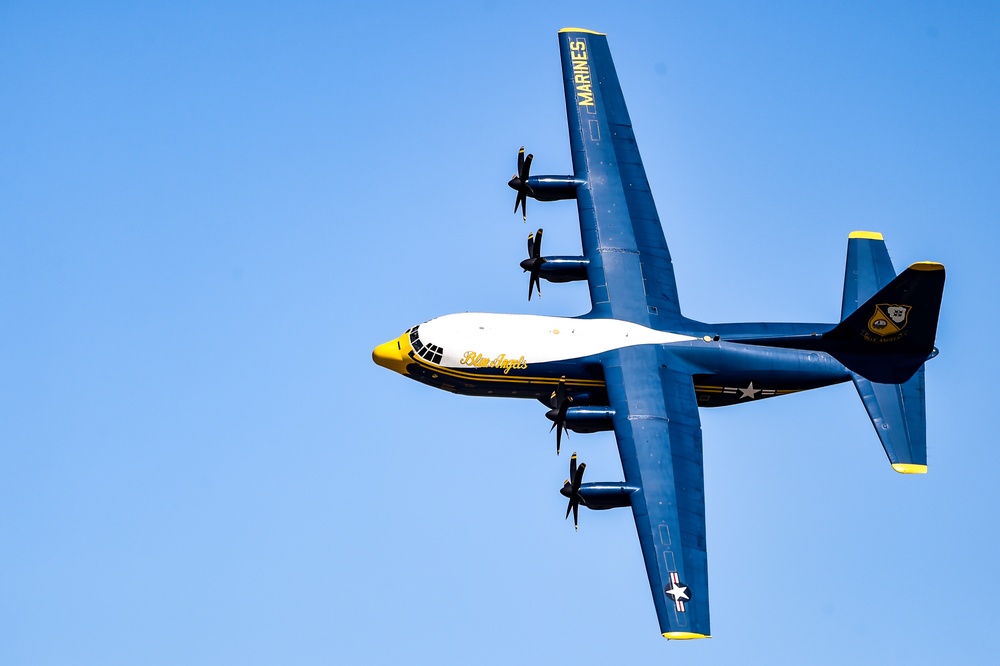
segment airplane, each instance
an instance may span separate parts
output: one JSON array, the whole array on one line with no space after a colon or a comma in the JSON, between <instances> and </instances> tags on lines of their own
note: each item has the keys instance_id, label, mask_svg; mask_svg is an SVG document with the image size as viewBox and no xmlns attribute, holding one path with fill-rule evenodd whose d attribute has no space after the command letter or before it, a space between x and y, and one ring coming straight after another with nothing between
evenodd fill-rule
<instances>
[{"instance_id":1,"label":"airplane","mask_svg":"<svg viewBox=\"0 0 1000 666\"><path fill-rule=\"evenodd\" d=\"M564 432L614 431L625 481L582 483L585 465L570 457L570 476L561 489L577 527L579 506L595 510L631 507L661 633L667 639L710 638L702 436L698 409L741 404L845 382L854 383L894 471L904 474L926 474L925 361L936 356L935 337L945 278L944 265L927 261L914 263L897 275L880 232L856 231L849 234L841 316L838 323L702 323L681 314L672 262L647 180L605 33L567 27L558 33L573 166L573 175L530 175L532 156L519 152L517 172L507 185L517 191L515 207L526 221L526 199L577 201L583 256L544 256L541 251L542 229L528 236L528 257L520 265L529 275L529 301L542 279L551 282L587 281L593 309L579 317L476 313L450 314L422 323L374 349L374 363L431 386L464 395L535 398L547 406L559 453Z\"/></svg>"}]
</instances>

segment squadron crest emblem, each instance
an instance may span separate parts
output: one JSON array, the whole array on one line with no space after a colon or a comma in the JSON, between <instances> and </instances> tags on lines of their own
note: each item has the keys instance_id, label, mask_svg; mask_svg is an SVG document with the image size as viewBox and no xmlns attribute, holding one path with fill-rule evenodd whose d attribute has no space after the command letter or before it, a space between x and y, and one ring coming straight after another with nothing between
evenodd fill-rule
<instances>
[{"instance_id":1,"label":"squadron crest emblem","mask_svg":"<svg viewBox=\"0 0 1000 666\"><path fill-rule=\"evenodd\" d=\"M906 305L890 304L877 304L874 313L868 323L868 330L877 336L884 338L898 334L906 326L911 307Z\"/></svg>"}]
</instances>

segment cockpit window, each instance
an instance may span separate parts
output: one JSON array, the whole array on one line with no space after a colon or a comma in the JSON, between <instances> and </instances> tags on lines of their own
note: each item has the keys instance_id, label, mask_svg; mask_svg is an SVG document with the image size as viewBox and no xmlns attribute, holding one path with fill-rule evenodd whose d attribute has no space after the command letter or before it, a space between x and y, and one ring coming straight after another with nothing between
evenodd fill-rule
<instances>
[{"instance_id":1,"label":"cockpit window","mask_svg":"<svg viewBox=\"0 0 1000 666\"><path fill-rule=\"evenodd\" d=\"M419 326L415 326L409 333L409 339L414 352L423 359L434 364L440 364L443 354L443 348L433 344L424 344L419 337Z\"/></svg>"}]
</instances>

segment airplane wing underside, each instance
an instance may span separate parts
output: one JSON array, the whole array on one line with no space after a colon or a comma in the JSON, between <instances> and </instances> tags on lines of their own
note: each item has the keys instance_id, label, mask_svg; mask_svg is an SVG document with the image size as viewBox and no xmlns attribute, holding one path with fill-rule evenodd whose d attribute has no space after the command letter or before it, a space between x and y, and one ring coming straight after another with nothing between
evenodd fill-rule
<instances>
[{"instance_id":1,"label":"airplane wing underside","mask_svg":"<svg viewBox=\"0 0 1000 666\"><path fill-rule=\"evenodd\" d=\"M631 505L661 631L667 638L697 638L709 635L709 615L701 431L693 379L662 345L620 348L601 355L618 446L628 486L638 488L631 494ZM662 331L682 323L672 263L641 160L628 113L605 35L583 30L565 29L559 35L574 175L581 183L576 192L584 253L593 308L591 316L621 319Z\"/></svg>"},{"instance_id":2,"label":"airplane wing underside","mask_svg":"<svg viewBox=\"0 0 1000 666\"><path fill-rule=\"evenodd\" d=\"M676 361L662 346L643 346L619 349L602 355L610 404L615 413L613 420L626 483L639 489L631 494L631 505L661 631L667 638L694 638L710 636L702 439L694 386L690 374L675 369Z\"/></svg>"},{"instance_id":3,"label":"airplane wing underside","mask_svg":"<svg viewBox=\"0 0 1000 666\"><path fill-rule=\"evenodd\" d=\"M574 175L584 183L576 191L584 254L589 261L588 279L595 316L609 316L664 330L681 315L671 259L648 184L629 116L605 35L577 29L564 29L559 36Z\"/></svg>"}]
</instances>

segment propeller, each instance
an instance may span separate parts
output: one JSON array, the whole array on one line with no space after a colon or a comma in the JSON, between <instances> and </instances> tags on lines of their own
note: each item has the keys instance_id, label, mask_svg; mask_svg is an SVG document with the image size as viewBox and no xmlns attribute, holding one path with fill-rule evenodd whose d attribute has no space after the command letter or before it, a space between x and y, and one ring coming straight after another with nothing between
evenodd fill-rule
<instances>
[{"instance_id":1,"label":"propeller","mask_svg":"<svg viewBox=\"0 0 1000 666\"><path fill-rule=\"evenodd\" d=\"M529 234L527 243L528 251L528 258L519 263L525 272L530 272L529 286L528 291L528 300L531 300L532 293L536 287L538 294L541 298L539 271L545 260L541 255L541 249L543 229L539 228L535 234Z\"/></svg>"},{"instance_id":2,"label":"propeller","mask_svg":"<svg viewBox=\"0 0 1000 666\"><path fill-rule=\"evenodd\" d=\"M522 211L523 220L526 221L526 200L528 196L533 196L533 192L531 188L528 184L528 180L530 172L530 166L533 159L533 154L528 154L525 158L524 145L519 149L517 172L507 184L518 193L515 202L514 213L520 207Z\"/></svg>"},{"instance_id":3,"label":"propeller","mask_svg":"<svg viewBox=\"0 0 1000 666\"><path fill-rule=\"evenodd\" d=\"M574 526L578 531L578 509L580 505L586 506L586 502L580 493L580 489L586 464L582 463L577 467L577 453L573 452L570 462L570 478L565 481L560 493L569 499L569 503L567 507L566 519L572 511L574 519Z\"/></svg>"},{"instance_id":4,"label":"propeller","mask_svg":"<svg viewBox=\"0 0 1000 666\"><path fill-rule=\"evenodd\" d=\"M560 452L562 432L565 431L568 439L568 430L565 425L566 416L567 410L573 401L573 397L566 395L566 387L565 376L562 376L550 397L550 403L554 407L546 413L546 417L554 422L550 430L556 429L556 434L557 456Z\"/></svg>"}]
</instances>

